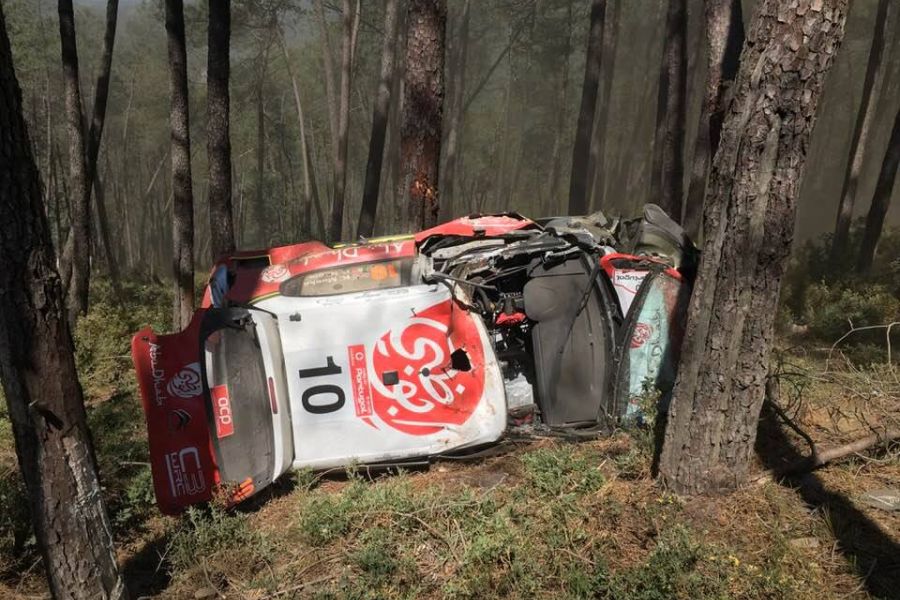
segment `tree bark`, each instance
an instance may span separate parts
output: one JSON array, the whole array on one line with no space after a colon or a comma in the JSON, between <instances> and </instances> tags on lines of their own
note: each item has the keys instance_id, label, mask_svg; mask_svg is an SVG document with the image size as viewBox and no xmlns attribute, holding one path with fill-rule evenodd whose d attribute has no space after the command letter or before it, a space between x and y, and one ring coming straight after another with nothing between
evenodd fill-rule
<instances>
[{"instance_id":1,"label":"tree bark","mask_svg":"<svg viewBox=\"0 0 900 600\"><path fill-rule=\"evenodd\" d=\"M436 224L439 211L438 189L444 90L444 60L446 13L446 0L410 0L408 4L408 28L406 50L406 73L401 130L401 154L402 168L400 196L406 205L406 231L413 231L428 228Z\"/></svg>"},{"instance_id":2,"label":"tree bark","mask_svg":"<svg viewBox=\"0 0 900 600\"><path fill-rule=\"evenodd\" d=\"M327 108L328 112L332 157L336 156L338 140L338 108L335 96L333 54L324 11L323 0L317 0L316 5L321 34L321 43L325 76Z\"/></svg>"},{"instance_id":3,"label":"tree bark","mask_svg":"<svg viewBox=\"0 0 900 600\"><path fill-rule=\"evenodd\" d=\"M590 148L600 77L600 70L603 46L603 29L606 0L592 0L586 57L585 74L582 89L581 105L575 135L570 183L568 210L570 215L585 214L588 210L588 169L590 157Z\"/></svg>"},{"instance_id":4,"label":"tree bark","mask_svg":"<svg viewBox=\"0 0 900 600\"><path fill-rule=\"evenodd\" d=\"M568 118L567 114L570 60L572 50L573 10L574 1L570 0L567 5L567 27L563 51L563 62L560 77L555 110L556 118L553 148L551 155L551 168L547 183L546 199L538 198L539 214L543 212L543 207L549 205L557 196L557 191L562 169L562 149ZM587 170L590 171L591 157L589 157ZM588 192L585 190L586 197Z\"/></svg>"},{"instance_id":5,"label":"tree bark","mask_svg":"<svg viewBox=\"0 0 900 600\"><path fill-rule=\"evenodd\" d=\"M209 213L211 257L213 261L234 251L235 245L232 209L232 177L230 131L230 98L229 89L230 67L230 0L210 0L209 7L207 89L207 106L208 120L207 149L209 165L208 205Z\"/></svg>"},{"instance_id":6,"label":"tree bark","mask_svg":"<svg viewBox=\"0 0 900 600\"><path fill-rule=\"evenodd\" d=\"M106 256L109 273L116 295L121 294L118 264L111 247L103 184L99 177L98 158L105 121L113 53L117 26L118 0L108 0L107 5L105 32L100 71L96 81L91 121L88 135L86 164L88 185L87 194L87 202L90 207L91 187L96 190L100 236Z\"/></svg>"},{"instance_id":7,"label":"tree bark","mask_svg":"<svg viewBox=\"0 0 900 600\"><path fill-rule=\"evenodd\" d=\"M896 115L887 149L884 156L876 186L866 220L857 266L859 271L866 272L871 268L876 250L883 228L886 215L890 206L897 174L900 163L900 110Z\"/></svg>"},{"instance_id":8,"label":"tree bark","mask_svg":"<svg viewBox=\"0 0 900 600\"><path fill-rule=\"evenodd\" d=\"M334 163L333 194L331 207L329 231L327 236L329 241L336 242L342 240L347 161L347 149L349 129L349 110L351 79L351 59L353 51L354 23L353 7L350 0L343 0L341 82L337 148Z\"/></svg>"},{"instance_id":9,"label":"tree bark","mask_svg":"<svg viewBox=\"0 0 900 600\"><path fill-rule=\"evenodd\" d=\"M441 171L441 180L442 200L440 209L442 219L452 219L455 215L456 191L460 155L459 150L461 146L463 105L469 39L470 8L471 0L464 1L455 40L450 69L452 76L450 84L451 93L448 109L449 113L447 141L444 153L444 164Z\"/></svg>"},{"instance_id":10,"label":"tree bark","mask_svg":"<svg viewBox=\"0 0 900 600\"><path fill-rule=\"evenodd\" d=\"M175 281L175 290L173 322L176 326L187 327L193 314L194 296L193 243L194 239L193 206L188 90L184 18L182 0L165 0L165 21L168 40L168 54L170 69L170 84L171 106L170 112L173 201L173 269Z\"/></svg>"},{"instance_id":11,"label":"tree bark","mask_svg":"<svg viewBox=\"0 0 900 600\"><path fill-rule=\"evenodd\" d=\"M372 131L370 141L363 195L357 231L357 238L368 238L373 234L379 194L387 126L391 102L391 89L394 76L397 39L398 10L398 0L387 0L385 8L385 22L382 49L381 69L376 101L373 113Z\"/></svg>"},{"instance_id":12,"label":"tree bark","mask_svg":"<svg viewBox=\"0 0 900 600\"><path fill-rule=\"evenodd\" d=\"M36 540L42 556L51 592L56 598L125 598L127 594L116 564L111 532L102 497L98 473L73 356L73 347L65 312L63 291L56 271L49 227L42 205L40 177L31 151L22 110L21 92L15 76L3 9L0 5L0 101L5 110L0 111L0 265L0 376L12 426L20 468L30 499L30 505ZM77 151L83 161L83 145Z\"/></svg>"},{"instance_id":13,"label":"tree bark","mask_svg":"<svg viewBox=\"0 0 900 600\"><path fill-rule=\"evenodd\" d=\"M318 207L319 202L318 193L313 166L312 158L310 153L306 130L304 114L300 91L299 83L293 70L281 27L277 30L279 43L291 83L297 114L300 133L300 142L303 166L304 188L304 206L302 216L304 231L308 233L312 231L312 225L311 214L313 206Z\"/></svg>"},{"instance_id":14,"label":"tree bark","mask_svg":"<svg viewBox=\"0 0 900 600\"><path fill-rule=\"evenodd\" d=\"M679 494L734 490L745 481L751 462L760 411L763 401L780 287L792 240L797 198L816 109L825 81L825 76L842 41L849 0L817 0L788 3L778 0L760 0L744 48L733 100L723 126L721 141L712 169L704 224L705 242L697 280L688 311L687 327L659 468L662 480Z\"/></svg>"},{"instance_id":15,"label":"tree bark","mask_svg":"<svg viewBox=\"0 0 900 600\"><path fill-rule=\"evenodd\" d=\"M706 0L705 11L707 62L706 84L696 138L687 199L684 209L684 226L690 236L697 240L702 227L702 215L710 162L718 148L725 111L727 107L727 93L737 75L744 38L744 27L740 0Z\"/></svg>"},{"instance_id":16,"label":"tree bark","mask_svg":"<svg viewBox=\"0 0 900 600\"><path fill-rule=\"evenodd\" d=\"M650 200L661 206L675 221L682 222L684 154L687 67L686 44L687 14L686 0L668 0L666 31L658 89L656 129L651 177L651 191Z\"/></svg>"},{"instance_id":17,"label":"tree bark","mask_svg":"<svg viewBox=\"0 0 900 600\"><path fill-rule=\"evenodd\" d=\"M604 207L604 192L606 180L606 145L608 137L607 130L615 71L615 56L618 40L621 6L614 2L607 4L603 34L603 55L601 61L601 72L602 80L599 91L590 151L589 174L590 197L588 202L589 212Z\"/></svg>"},{"instance_id":18,"label":"tree bark","mask_svg":"<svg viewBox=\"0 0 900 600\"><path fill-rule=\"evenodd\" d=\"M849 237L859 179L862 171L865 149L875 115L878 95L875 91L881 80L881 66L884 50L889 0L879 0L875 21L875 26L863 88L861 101L851 141L847 169L845 174L830 253L830 259L833 264L846 264L846 255L848 251Z\"/></svg>"},{"instance_id":19,"label":"tree bark","mask_svg":"<svg viewBox=\"0 0 900 600\"><path fill-rule=\"evenodd\" d=\"M90 271L90 226L91 218L89 188L89 177L85 154L86 145L85 140L73 7L72 0L59 0L58 6L65 98L66 117L69 142L69 158L70 188L73 193L71 230L72 242L71 279L63 282L67 287L67 309L70 322L74 325L78 317L87 312Z\"/></svg>"}]
</instances>

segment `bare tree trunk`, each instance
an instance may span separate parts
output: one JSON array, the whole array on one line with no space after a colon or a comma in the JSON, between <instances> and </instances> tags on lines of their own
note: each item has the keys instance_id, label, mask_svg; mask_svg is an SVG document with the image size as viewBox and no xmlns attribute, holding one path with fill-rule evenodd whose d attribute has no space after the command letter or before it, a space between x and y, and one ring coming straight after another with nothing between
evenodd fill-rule
<instances>
[{"instance_id":1,"label":"bare tree trunk","mask_svg":"<svg viewBox=\"0 0 900 600\"><path fill-rule=\"evenodd\" d=\"M615 70L615 54L618 40L621 6L615 2L609 2L607 6L603 26L603 47L601 63L601 80L590 150L589 173L590 196L588 204L588 211L604 208L604 190L606 182L605 160L608 124Z\"/></svg>"},{"instance_id":2,"label":"bare tree trunk","mask_svg":"<svg viewBox=\"0 0 900 600\"><path fill-rule=\"evenodd\" d=\"M883 228L886 215L888 211L893 193L897 172L900 167L900 110L896 115L887 149L882 162L881 168L867 217L858 262L858 270L864 272L871 268L876 250Z\"/></svg>"},{"instance_id":3,"label":"bare tree trunk","mask_svg":"<svg viewBox=\"0 0 900 600\"><path fill-rule=\"evenodd\" d=\"M848 250L849 236L855 203L859 178L862 172L865 150L876 111L877 95L875 88L879 86L881 78L881 66L884 50L889 0L879 0L873 36L862 93L861 101L850 146L848 165L844 179L841 198L838 209L830 254L831 263L841 264L846 262L845 256Z\"/></svg>"},{"instance_id":4,"label":"bare tree trunk","mask_svg":"<svg viewBox=\"0 0 900 600\"><path fill-rule=\"evenodd\" d=\"M592 0L588 38L584 80L582 88L581 106L575 134L570 182L568 212L573 215L586 213L588 208L587 188L591 138L596 107L600 75L600 69L603 46L603 29L606 0Z\"/></svg>"},{"instance_id":5,"label":"bare tree trunk","mask_svg":"<svg viewBox=\"0 0 900 600\"><path fill-rule=\"evenodd\" d=\"M99 174L99 170L94 175L93 179L96 196L96 200L100 239L105 253L110 277L113 285L114 291L117 296L121 296L121 286L118 263L112 246L110 232L110 225L108 217L104 184Z\"/></svg>"},{"instance_id":6,"label":"bare tree trunk","mask_svg":"<svg viewBox=\"0 0 900 600\"><path fill-rule=\"evenodd\" d=\"M444 164L441 171L442 189L441 213L442 219L452 219L455 213L457 181L460 155L459 150L461 146L463 105L469 39L470 6L472 0L465 0L460 17L454 45L455 50L452 54L450 73L451 73L449 111L447 140L444 155Z\"/></svg>"},{"instance_id":7,"label":"bare tree trunk","mask_svg":"<svg viewBox=\"0 0 900 600\"><path fill-rule=\"evenodd\" d=\"M325 76L327 106L331 139L332 156L336 156L338 143L338 109L335 94L333 55L327 23L324 12L323 0L317 0L316 5L321 34L321 43Z\"/></svg>"},{"instance_id":8,"label":"bare tree trunk","mask_svg":"<svg viewBox=\"0 0 900 600\"><path fill-rule=\"evenodd\" d=\"M753 456L758 420L763 401L781 281L790 251L798 192L817 106L829 68L842 40L849 0L822 0L813 4L789 4L776 0L760 0L747 36L731 109L727 113L711 175L704 225L705 242L695 289L690 300L686 333L659 468L663 482L681 494L732 490L745 482Z\"/></svg>"},{"instance_id":9,"label":"bare tree trunk","mask_svg":"<svg viewBox=\"0 0 900 600\"><path fill-rule=\"evenodd\" d=\"M353 8L350 0L343 0L343 13L342 22L343 26L340 99L337 149L334 162L333 194L331 207L329 233L327 237L329 241L336 242L342 239L347 160L347 148L349 129L349 110L351 79L351 57L353 50L354 22Z\"/></svg>"},{"instance_id":10,"label":"bare tree trunk","mask_svg":"<svg viewBox=\"0 0 900 600\"><path fill-rule=\"evenodd\" d=\"M194 296L193 243L194 239L193 206L188 91L184 20L182 0L165 0L165 15L170 73L171 110L170 114L173 200L173 267L175 282L174 315L173 322L176 326L187 327L193 314Z\"/></svg>"},{"instance_id":11,"label":"bare tree trunk","mask_svg":"<svg viewBox=\"0 0 900 600\"><path fill-rule=\"evenodd\" d=\"M400 196L406 205L406 230L411 231L428 228L436 224L439 211L438 189L444 89L444 58L446 15L446 0L409 0L406 54L406 74L401 131L401 150L402 174L400 180Z\"/></svg>"},{"instance_id":12,"label":"bare tree trunk","mask_svg":"<svg viewBox=\"0 0 900 600\"><path fill-rule=\"evenodd\" d=\"M542 206L556 198L559 181L562 169L562 148L566 130L568 97L570 58L572 49L573 11L574 0L570 0L567 5L567 27L563 52L563 63L558 91L556 107L556 117L554 141L551 157L551 167L549 177L547 182L546 201L538 203Z\"/></svg>"},{"instance_id":13,"label":"bare tree trunk","mask_svg":"<svg viewBox=\"0 0 900 600\"><path fill-rule=\"evenodd\" d=\"M42 204L40 176L32 154L22 110L21 92L15 75L3 8L0 4L0 102L4 108L0 113L0 265L0 374L13 431L20 468L30 499L30 506L36 541L41 553L51 592L56 598L93 599L125 598L127 594L116 564L110 525L104 506L95 458L74 362L72 341L65 313L63 291L56 272L50 232ZM76 150L83 161L84 154L82 145Z\"/></svg>"},{"instance_id":14,"label":"bare tree trunk","mask_svg":"<svg viewBox=\"0 0 900 600\"><path fill-rule=\"evenodd\" d=\"M658 89L656 130L651 178L651 201L661 206L675 221L682 222L684 161L684 140L685 136L687 63L686 48L687 12L686 0L668 0L666 31Z\"/></svg>"},{"instance_id":15,"label":"bare tree trunk","mask_svg":"<svg viewBox=\"0 0 900 600\"><path fill-rule=\"evenodd\" d=\"M313 167L306 130L303 107L301 99L299 83L293 70L282 31L280 26L277 31L279 43L291 83L297 114L300 133L300 142L303 166L304 190L303 227L306 232L312 232L311 210L314 204L318 206L318 192L314 175L312 171Z\"/></svg>"},{"instance_id":16,"label":"bare tree trunk","mask_svg":"<svg viewBox=\"0 0 900 600\"><path fill-rule=\"evenodd\" d=\"M371 237L373 233L379 195L387 127L391 101L391 90L395 71L398 21L398 0L387 0L385 8L385 23L382 49L381 70L375 106L373 112L373 119L362 202L356 237Z\"/></svg>"},{"instance_id":17,"label":"bare tree trunk","mask_svg":"<svg viewBox=\"0 0 900 600\"><path fill-rule=\"evenodd\" d=\"M231 183L232 177L230 131L230 98L229 89L230 67L230 0L210 0L209 9L207 89L208 136L207 143L209 170L208 200L211 254L213 260L232 253L235 248Z\"/></svg>"},{"instance_id":18,"label":"bare tree trunk","mask_svg":"<svg viewBox=\"0 0 900 600\"><path fill-rule=\"evenodd\" d=\"M268 41L264 41L265 46L261 56L262 64L258 70L258 76L256 82L256 114L257 130L256 153L256 173L257 179L253 214L258 236L255 243L261 247L268 246L270 229L269 227L270 221L266 213L265 198L265 165L266 143L265 112L265 84L267 75L269 46Z\"/></svg>"},{"instance_id":19,"label":"bare tree trunk","mask_svg":"<svg viewBox=\"0 0 900 600\"><path fill-rule=\"evenodd\" d=\"M744 27L740 0L706 0L705 13L706 29L707 71L705 92L694 149L688 195L684 210L684 226L690 236L697 240L702 227L703 206L711 157L715 155L721 135L721 129L727 104L727 93L737 74L744 37Z\"/></svg>"},{"instance_id":20,"label":"bare tree trunk","mask_svg":"<svg viewBox=\"0 0 900 600\"><path fill-rule=\"evenodd\" d=\"M111 247L103 186L99 177L98 158L105 121L113 53L117 24L118 0L107 0L106 24L100 70L95 87L95 93L87 144L86 172L87 176L87 202L90 207L91 187L95 188L97 195L98 220L100 227L100 237L106 256L109 273L116 295L121 296L121 288L117 261Z\"/></svg>"},{"instance_id":21,"label":"bare tree trunk","mask_svg":"<svg viewBox=\"0 0 900 600\"><path fill-rule=\"evenodd\" d=\"M91 218L89 188L89 174L87 169L85 153L86 145L85 140L73 9L71 0L59 0L58 7L65 96L66 113L69 142L69 166L71 189L73 193L72 210L72 239L71 280L62 281L67 287L67 309L70 322L74 325L78 317L87 311L90 273L90 224Z\"/></svg>"}]
</instances>

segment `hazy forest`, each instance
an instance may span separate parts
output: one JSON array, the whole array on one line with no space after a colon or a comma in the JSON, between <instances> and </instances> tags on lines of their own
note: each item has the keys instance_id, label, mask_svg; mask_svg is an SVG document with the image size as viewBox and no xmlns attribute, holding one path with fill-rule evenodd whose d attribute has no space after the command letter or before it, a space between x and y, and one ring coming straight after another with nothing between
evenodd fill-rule
<instances>
[{"instance_id":1,"label":"hazy forest","mask_svg":"<svg viewBox=\"0 0 900 600\"><path fill-rule=\"evenodd\" d=\"M711 598L900 598L900 184L900 2L880 0L0 0L0 524L0 598ZM646 203L657 203L694 238L699 254L671 407L657 415L658 397L641 406L645 417L592 438L506 436L496 452L474 461L436 460L425 469L294 469L237 507L224 496L171 517L156 505L145 419L131 352L132 335L150 324L159 333L189 328L216 260L233 253L316 240L329 244L414 232L466 215L514 212L535 219L602 212L607 216L640 217Z\"/></svg>"}]
</instances>

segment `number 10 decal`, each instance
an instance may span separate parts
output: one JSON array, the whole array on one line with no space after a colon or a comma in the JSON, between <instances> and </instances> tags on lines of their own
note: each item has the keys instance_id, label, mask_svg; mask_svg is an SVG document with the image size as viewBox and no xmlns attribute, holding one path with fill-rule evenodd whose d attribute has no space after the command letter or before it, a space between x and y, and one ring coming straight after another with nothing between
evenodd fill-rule
<instances>
[{"instance_id":1,"label":"number 10 decal","mask_svg":"<svg viewBox=\"0 0 900 600\"><path fill-rule=\"evenodd\" d=\"M309 387L302 393L302 406L309 412L315 414L326 414L340 410L345 403L345 395L343 390L340 386L332 384L320 384ZM299 370L298 375L301 379L305 378L338 375L342 374L342 368L334 363L333 356L326 356L326 366ZM324 401L312 402L317 397L326 397L330 402Z\"/></svg>"}]
</instances>

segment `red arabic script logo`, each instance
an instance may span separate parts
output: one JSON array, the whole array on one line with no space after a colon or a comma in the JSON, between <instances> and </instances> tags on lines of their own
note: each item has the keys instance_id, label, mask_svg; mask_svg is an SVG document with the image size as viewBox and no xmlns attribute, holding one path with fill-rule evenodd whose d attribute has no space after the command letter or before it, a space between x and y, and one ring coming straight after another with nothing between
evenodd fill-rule
<instances>
[{"instance_id":1,"label":"red arabic script logo","mask_svg":"<svg viewBox=\"0 0 900 600\"><path fill-rule=\"evenodd\" d=\"M202 388L199 363L195 362L186 366L173 377L169 382L167 386L167 391L172 395L182 398L191 398L201 394Z\"/></svg>"},{"instance_id":2,"label":"red arabic script logo","mask_svg":"<svg viewBox=\"0 0 900 600\"><path fill-rule=\"evenodd\" d=\"M479 333L470 317L447 300L414 315L403 329L391 329L377 341L371 356L371 371L372 405L377 416L393 428L412 435L426 435L462 425L469 419L477 406L483 391L483 353ZM451 368L451 353L460 348L466 351L471 365L468 371L459 371Z\"/></svg>"},{"instance_id":3,"label":"red arabic script logo","mask_svg":"<svg viewBox=\"0 0 900 600\"><path fill-rule=\"evenodd\" d=\"M631 339L630 346L633 350L639 348L653 335L653 327L647 323L637 323Z\"/></svg>"}]
</instances>

